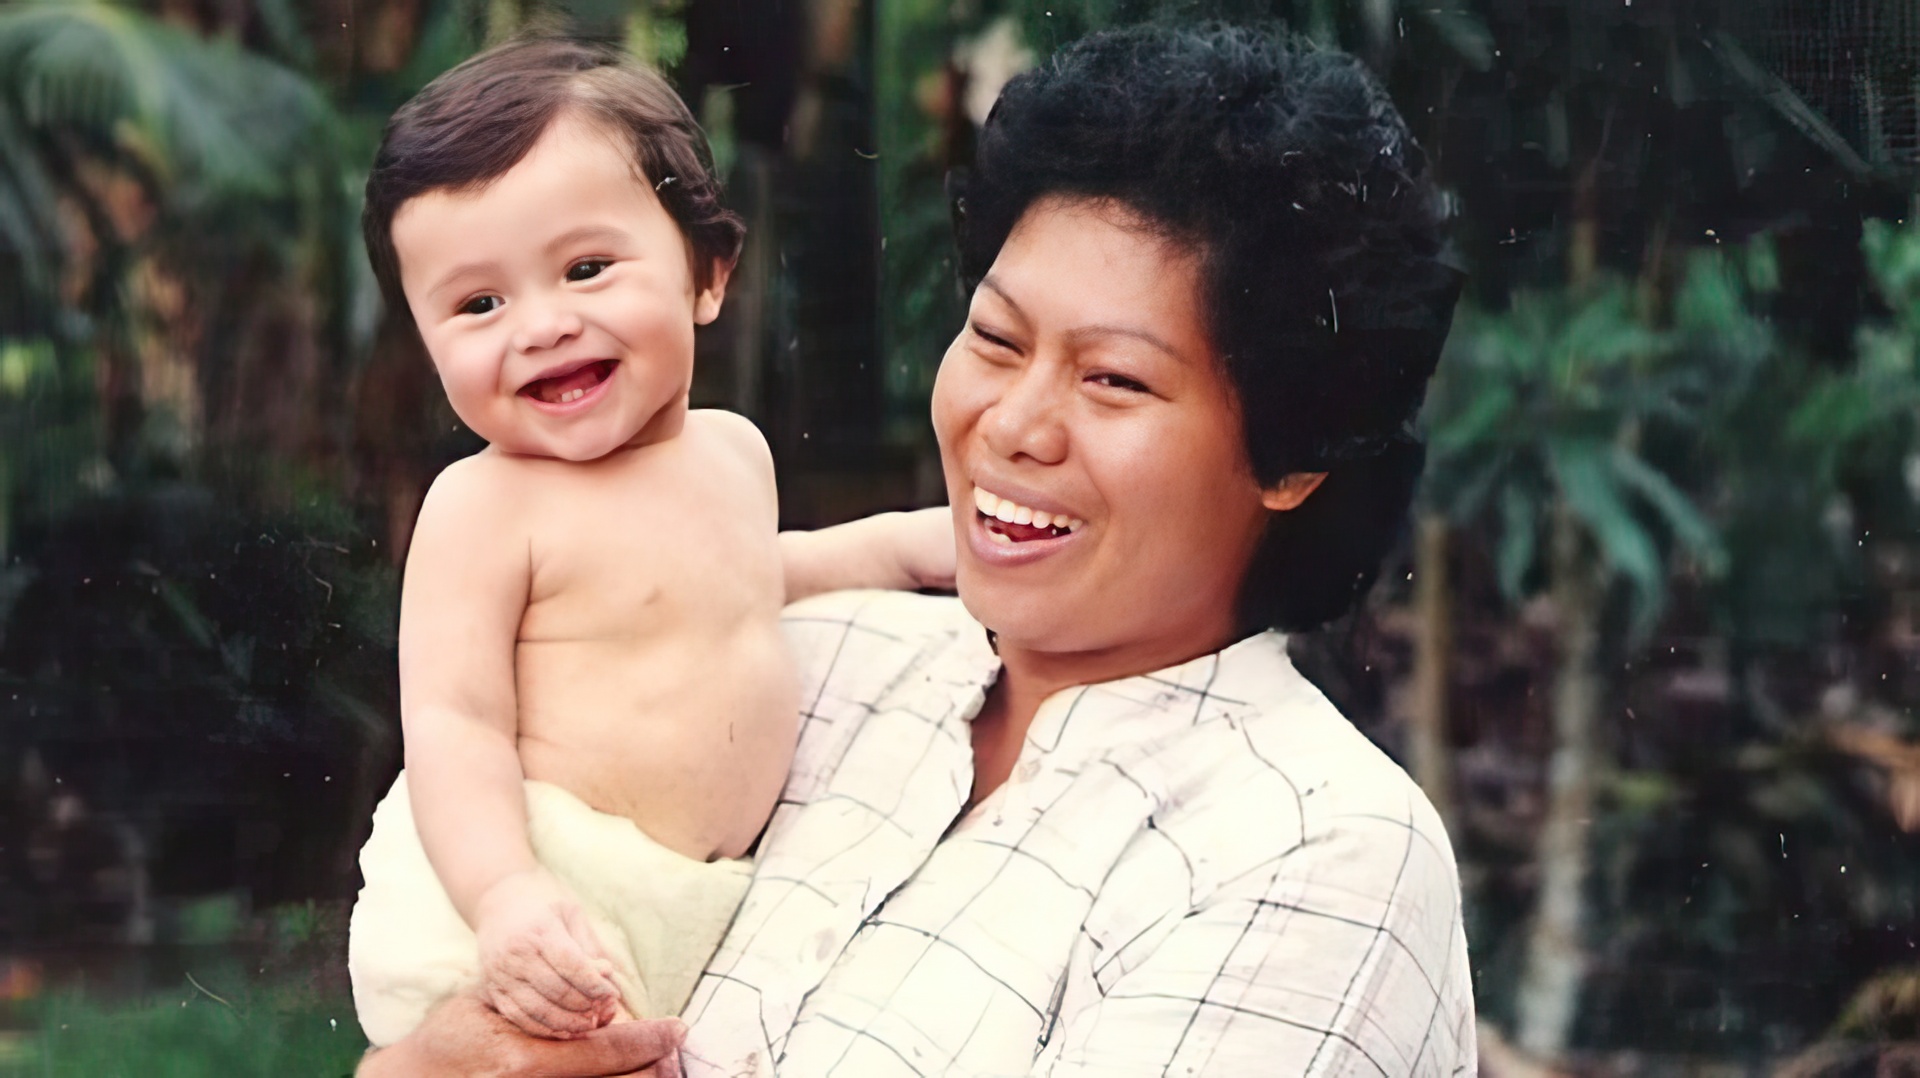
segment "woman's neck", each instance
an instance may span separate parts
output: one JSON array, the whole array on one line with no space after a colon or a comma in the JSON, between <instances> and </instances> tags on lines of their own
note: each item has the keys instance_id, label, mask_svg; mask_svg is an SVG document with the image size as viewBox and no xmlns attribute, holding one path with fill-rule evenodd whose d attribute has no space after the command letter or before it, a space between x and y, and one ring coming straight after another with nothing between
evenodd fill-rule
<instances>
[{"instance_id":1,"label":"woman's neck","mask_svg":"<svg viewBox=\"0 0 1920 1078\"><path fill-rule=\"evenodd\" d=\"M1238 637L1231 625L1223 625L1210 632L1084 652L1050 652L1024 647L1001 638L997 646L1003 667L972 727L975 773L970 804L978 803L1004 783L1010 774L1039 707L1051 695L1070 688L1106 682L1166 669L1224 648Z\"/></svg>"}]
</instances>

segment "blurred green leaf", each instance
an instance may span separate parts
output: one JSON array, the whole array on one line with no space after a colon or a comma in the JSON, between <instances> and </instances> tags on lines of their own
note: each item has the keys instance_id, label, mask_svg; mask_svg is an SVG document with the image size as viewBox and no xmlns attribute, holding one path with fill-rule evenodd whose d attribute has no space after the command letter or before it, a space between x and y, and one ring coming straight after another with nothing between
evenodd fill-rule
<instances>
[{"instance_id":1,"label":"blurred green leaf","mask_svg":"<svg viewBox=\"0 0 1920 1078\"><path fill-rule=\"evenodd\" d=\"M1497 555L1497 574L1502 593L1510 600L1519 600L1523 595L1524 582L1535 561L1539 523L1538 500L1529 493L1516 486L1509 486L1501 492L1501 524Z\"/></svg>"},{"instance_id":2,"label":"blurred green leaf","mask_svg":"<svg viewBox=\"0 0 1920 1078\"><path fill-rule=\"evenodd\" d=\"M1653 506L1665 526L1703 562L1709 573L1718 573L1723 569L1724 551L1713 525L1701 514L1692 501L1665 475L1648 465L1644 460L1621 447L1616 446L1610 463L1618 479Z\"/></svg>"},{"instance_id":3,"label":"blurred green leaf","mask_svg":"<svg viewBox=\"0 0 1920 1078\"><path fill-rule=\"evenodd\" d=\"M1665 599L1665 565L1659 549L1619 489L1612 446L1582 438L1553 439L1548 447L1554 478L1568 506L1589 529L1606 564L1625 575L1633 591L1633 631L1636 638L1644 640L1656 622Z\"/></svg>"}]
</instances>

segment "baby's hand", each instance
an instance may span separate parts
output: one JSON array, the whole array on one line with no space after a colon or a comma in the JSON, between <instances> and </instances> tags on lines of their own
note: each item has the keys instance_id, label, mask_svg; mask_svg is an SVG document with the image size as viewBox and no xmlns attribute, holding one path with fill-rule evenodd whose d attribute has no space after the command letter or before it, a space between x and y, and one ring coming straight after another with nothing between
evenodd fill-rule
<instances>
[{"instance_id":1,"label":"baby's hand","mask_svg":"<svg viewBox=\"0 0 1920 1078\"><path fill-rule=\"evenodd\" d=\"M544 869L505 876L482 896L475 911L483 996L494 1009L530 1035L559 1039L580 1036L610 1022L621 1010L619 993L611 976L612 966L575 899Z\"/></svg>"}]
</instances>

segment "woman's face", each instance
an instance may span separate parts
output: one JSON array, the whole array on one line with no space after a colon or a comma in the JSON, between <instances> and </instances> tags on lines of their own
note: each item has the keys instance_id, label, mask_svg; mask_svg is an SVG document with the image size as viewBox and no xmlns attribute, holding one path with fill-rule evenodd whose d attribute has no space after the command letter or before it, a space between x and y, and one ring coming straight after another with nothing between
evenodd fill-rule
<instances>
[{"instance_id":1,"label":"woman's face","mask_svg":"<svg viewBox=\"0 0 1920 1078\"><path fill-rule=\"evenodd\" d=\"M1206 334L1197 257L1139 227L1127 210L1112 204L1051 198L1035 203L1017 225L973 296L967 324L945 355L933 392L932 412L958 535L958 590L969 612L1008 645L1045 653L1113 652L1172 663L1231 641L1237 595L1268 513L1245 454L1240 408Z\"/></svg>"}]
</instances>

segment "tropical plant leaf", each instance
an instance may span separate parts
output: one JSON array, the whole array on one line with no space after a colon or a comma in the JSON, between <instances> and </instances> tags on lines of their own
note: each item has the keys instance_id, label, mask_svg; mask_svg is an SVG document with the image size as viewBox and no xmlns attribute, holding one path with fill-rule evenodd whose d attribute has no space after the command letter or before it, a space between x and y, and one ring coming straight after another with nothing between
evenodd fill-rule
<instances>
[{"instance_id":1,"label":"tropical plant leaf","mask_svg":"<svg viewBox=\"0 0 1920 1078\"><path fill-rule=\"evenodd\" d=\"M1716 575L1724 570L1725 553L1715 528L1670 478L1624 447L1616 446L1610 460L1617 478L1654 508L1669 531L1701 560L1709 573Z\"/></svg>"},{"instance_id":2,"label":"tropical plant leaf","mask_svg":"<svg viewBox=\"0 0 1920 1078\"><path fill-rule=\"evenodd\" d=\"M1536 496L1516 485L1509 485L1501 492L1501 526L1496 558L1498 580L1502 593L1512 600L1522 598L1525 579L1535 562L1540 511Z\"/></svg>"},{"instance_id":3,"label":"tropical plant leaf","mask_svg":"<svg viewBox=\"0 0 1920 1078\"><path fill-rule=\"evenodd\" d=\"M1554 439L1550 444L1550 458L1554 479L1568 507L1592 533L1605 563L1625 577L1632 590L1632 631L1635 639L1645 639L1657 621L1665 599L1665 568L1658 547L1621 492L1612 463L1614 446L1585 439Z\"/></svg>"},{"instance_id":4,"label":"tropical plant leaf","mask_svg":"<svg viewBox=\"0 0 1920 1078\"><path fill-rule=\"evenodd\" d=\"M1488 440L1494 431L1508 420L1517 402L1513 388L1507 384L1496 383L1482 387L1458 414L1442 416L1432 430L1432 449L1438 453L1455 452Z\"/></svg>"},{"instance_id":5,"label":"tropical plant leaf","mask_svg":"<svg viewBox=\"0 0 1920 1078\"><path fill-rule=\"evenodd\" d=\"M0 108L16 108L26 126L74 133L133 154L160 177L217 191L265 195L281 188L285 174L311 156L332 114L318 90L295 72L243 50L232 40L208 40L135 11L94 0L72 3L33 0L0 12L0 72Z\"/></svg>"},{"instance_id":6,"label":"tropical plant leaf","mask_svg":"<svg viewBox=\"0 0 1920 1078\"><path fill-rule=\"evenodd\" d=\"M1862 250L1867 261L1875 288L1900 320L1909 326L1920 327L1920 220L1903 228L1883 220L1869 220L1862 223Z\"/></svg>"},{"instance_id":7,"label":"tropical plant leaf","mask_svg":"<svg viewBox=\"0 0 1920 1078\"><path fill-rule=\"evenodd\" d=\"M1875 427L1884 413L1883 402L1870 382L1859 378L1826 377L1811 387L1803 401L1790 415L1785 433L1792 440L1812 448L1835 447L1853 440Z\"/></svg>"}]
</instances>

